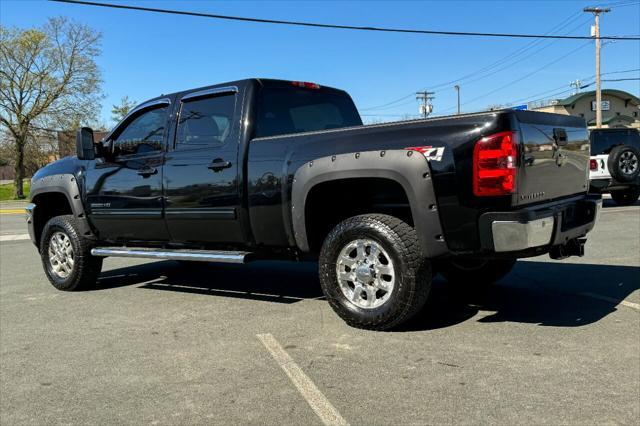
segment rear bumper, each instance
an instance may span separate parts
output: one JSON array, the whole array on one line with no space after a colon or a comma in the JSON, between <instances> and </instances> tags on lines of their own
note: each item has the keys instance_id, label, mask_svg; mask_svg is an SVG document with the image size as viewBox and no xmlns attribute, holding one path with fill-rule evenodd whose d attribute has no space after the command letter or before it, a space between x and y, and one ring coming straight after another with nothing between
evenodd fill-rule
<instances>
[{"instance_id":1,"label":"rear bumper","mask_svg":"<svg viewBox=\"0 0 640 426\"><path fill-rule=\"evenodd\" d=\"M590 192L598 193L609 192L613 190L623 190L627 189L631 187L640 186L640 177L631 182L619 182L612 178L602 179L594 179L590 181Z\"/></svg>"},{"instance_id":2,"label":"rear bumper","mask_svg":"<svg viewBox=\"0 0 640 426\"><path fill-rule=\"evenodd\" d=\"M601 195L582 195L551 203L544 204L508 212L490 212L480 215L479 226L482 250L517 257L522 257L536 255L550 251L552 247L567 245L572 241L585 236L594 227L598 212L602 204Z\"/></svg>"}]
</instances>

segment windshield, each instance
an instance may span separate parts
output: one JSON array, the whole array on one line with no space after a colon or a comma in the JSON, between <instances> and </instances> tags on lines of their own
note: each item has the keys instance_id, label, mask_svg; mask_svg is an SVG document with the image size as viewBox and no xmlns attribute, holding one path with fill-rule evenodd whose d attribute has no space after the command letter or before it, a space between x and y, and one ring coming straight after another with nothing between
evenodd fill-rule
<instances>
[{"instance_id":1,"label":"windshield","mask_svg":"<svg viewBox=\"0 0 640 426\"><path fill-rule=\"evenodd\" d=\"M349 96L344 92L292 87L266 87L262 89L258 102L256 132L255 137L264 137L278 135L330 129L344 127L363 125L355 106Z\"/></svg>"}]
</instances>

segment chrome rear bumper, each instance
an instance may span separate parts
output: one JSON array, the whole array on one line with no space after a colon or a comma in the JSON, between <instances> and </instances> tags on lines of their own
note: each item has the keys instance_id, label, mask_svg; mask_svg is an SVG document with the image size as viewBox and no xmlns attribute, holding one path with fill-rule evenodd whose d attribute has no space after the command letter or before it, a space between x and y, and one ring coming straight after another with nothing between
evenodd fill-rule
<instances>
[{"instance_id":1,"label":"chrome rear bumper","mask_svg":"<svg viewBox=\"0 0 640 426\"><path fill-rule=\"evenodd\" d=\"M482 250L488 253L496 253L531 256L548 252L553 246L563 246L576 239L582 238L593 228L602 205L602 198L598 195L585 194L566 199L505 212L488 212L481 215L479 221L479 228Z\"/></svg>"},{"instance_id":2,"label":"chrome rear bumper","mask_svg":"<svg viewBox=\"0 0 640 426\"><path fill-rule=\"evenodd\" d=\"M550 243L553 233L555 221L555 217L548 217L524 223L513 221L496 221L492 222L492 229L494 248L496 252L516 251L534 247L543 246Z\"/></svg>"}]
</instances>

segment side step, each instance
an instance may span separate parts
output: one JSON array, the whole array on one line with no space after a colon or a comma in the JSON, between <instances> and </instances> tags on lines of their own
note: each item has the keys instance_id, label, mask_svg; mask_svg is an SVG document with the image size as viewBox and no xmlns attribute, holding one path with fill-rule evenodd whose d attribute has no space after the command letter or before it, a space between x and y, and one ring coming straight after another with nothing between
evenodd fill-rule
<instances>
[{"instance_id":1,"label":"side step","mask_svg":"<svg viewBox=\"0 0 640 426\"><path fill-rule=\"evenodd\" d=\"M235 251L215 251L197 250L175 249L138 248L122 247L96 247L91 250L92 256L105 257L120 257L143 258L162 260L172 260L195 261L209 262L230 263L245 263L251 252Z\"/></svg>"}]
</instances>

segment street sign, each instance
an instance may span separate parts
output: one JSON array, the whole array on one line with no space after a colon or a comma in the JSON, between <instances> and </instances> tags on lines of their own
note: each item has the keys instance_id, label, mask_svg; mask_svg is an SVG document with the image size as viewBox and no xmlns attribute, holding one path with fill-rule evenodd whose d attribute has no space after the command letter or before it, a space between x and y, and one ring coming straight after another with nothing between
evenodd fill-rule
<instances>
[{"instance_id":1,"label":"street sign","mask_svg":"<svg viewBox=\"0 0 640 426\"><path fill-rule=\"evenodd\" d=\"M528 109L527 104L522 104L524 105L519 105L511 107L512 109L517 110L526 110Z\"/></svg>"}]
</instances>

